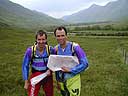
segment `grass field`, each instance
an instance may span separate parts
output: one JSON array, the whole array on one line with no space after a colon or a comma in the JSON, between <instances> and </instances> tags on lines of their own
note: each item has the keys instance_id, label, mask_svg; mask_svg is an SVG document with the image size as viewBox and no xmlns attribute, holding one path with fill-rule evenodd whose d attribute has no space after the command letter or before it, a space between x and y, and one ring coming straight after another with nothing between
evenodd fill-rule
<instances>
[{"instance_id":1,"label":"grass field","mask_svg":"<svg viewBox=\"0 0 128 96\"><path fill-rule=\"evenodd\" d=\"M82 85L81 96L127 96L128 92L128 65L123 63L123 59L122 54L120 48L128 45L128 37L122 38L124 37L106 37L81 37L73 36L69 38L71 39L69 40L78 42L85 51L89 62L89 69L81 73L82 83ZM14 30L10 29L2 30L1 28L0 33L0 46L1 44L0 51L0 96L27 96L26 92L23 88L24 82L22 79L21 68L23 56L25 51L27 47L33 44L34 40L34 31L33 33L25 30ZM49 44L54 46L56 43L54 36L53 36L48 35ZM55 96L60 96L57 92L55 88ZM42 92L40 92L39 96L42 96Z\"/></svg>"}]
</instances>

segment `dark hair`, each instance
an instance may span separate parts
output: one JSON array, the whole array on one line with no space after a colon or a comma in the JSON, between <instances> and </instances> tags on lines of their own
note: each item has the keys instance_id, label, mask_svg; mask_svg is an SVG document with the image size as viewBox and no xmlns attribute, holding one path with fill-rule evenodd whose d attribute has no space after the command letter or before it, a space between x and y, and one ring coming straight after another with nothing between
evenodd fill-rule
<instances>
[{"instance_id":1,"label":"dark hair","mask_svg":"<svg viewBox=\"0 0 128 96\"><path fill-rule=\"evenodd\" d=\"M62 31L60 30L64 30L66 35L67 35L67 30L64 26L60 26L58 27L54 30L54 34L56 37L56 31L58 30Z\"/></svg>"},{"instance_id":2,"label":"dark hair","mask_svg":"<svg viewBox=\"0 0 128 96\"><path fill-rule=\"evenodd\" d=\"M44 30L40 30L36 32L36 37L35 37L37 40L37 36L40 35L41 36L45 35L46 40L47 39L47 35L45 31Z\"/></svg>"},{"instance_id":3,"label":"dark hair","mask_svg":"<svg viewBox=\"0 0 128 96\"><path fill-rule=\"evenodd\" d=\"M38 35L42 36L45 35L45 39L47 39L47 34L44 30L40 30L36 32L35 39L36 37L36 40ZM37 41L35 41L35 44L37 44ZM46 44L48 44L47 41Z\"/></svg>"}]
</instances>

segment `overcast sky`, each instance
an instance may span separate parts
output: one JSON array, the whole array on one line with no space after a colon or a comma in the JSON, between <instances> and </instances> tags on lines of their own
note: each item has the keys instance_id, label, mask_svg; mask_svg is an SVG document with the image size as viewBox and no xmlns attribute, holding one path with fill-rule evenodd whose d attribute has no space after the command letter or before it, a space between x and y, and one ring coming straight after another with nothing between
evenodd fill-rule
<instances>
[{"instance_id":1,"label":"overcast sky","mask_svg":"<svg viewBox=\"0 0 128 96\"><path fill-rule=\"evenodd\" d=\"M114 1L118 1L116 0L9 0L11 1L19 4L23 6L32 10L36 10L37 11L42 12L51 16L55 18L59 18L65 15L70 15L74 13L89 7L93 4L101 5L103 6L107 4L109 2Z\"/></svg>"}]
</instances>

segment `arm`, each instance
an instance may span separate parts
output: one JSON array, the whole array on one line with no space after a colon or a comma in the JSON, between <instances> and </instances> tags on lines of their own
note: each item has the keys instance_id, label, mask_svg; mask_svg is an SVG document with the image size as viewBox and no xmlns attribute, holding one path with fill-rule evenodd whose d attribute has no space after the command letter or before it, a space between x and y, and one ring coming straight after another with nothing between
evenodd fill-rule
<instances>
[{"instance_id":1,"label":"arm","mask_svg":"<svg viewBox=\"0 0 128 96\"><path fill-rule=\"evenodd\" d=\"M69 70L71 71L70 72L74 73L72 74L77 74L83 71L88 67L88 63L85 53L82 48L78 45L74 47L74 50L76 54L79 61L79 64L73 68Z\"/></svg>"},{"instance_id":2,"label":"arm","mask_svg":"<svg viewBox=\"0 0 128 96\"><path fill-rule=\"evenodd\" d=\"M28 80L29 72L29 64L31 60L31 50L32 49L28 48L25 53L23 60L22 67L22 75L24 80Z\"/></svg>"},{"instance_id":3,"label":"arm","mask_svg":"<svg viewBox=\"0 0 128 96\"><path fill-rule=\"evenodd\" d=\"M31 51L29 47L25 53L22 65L22 74L23 78L25 81L25 83L24 88L27 89L29 84L28 82L29 70L29 64L31 60L31 53L30 55Z\"/></svg>"}]
</instances>

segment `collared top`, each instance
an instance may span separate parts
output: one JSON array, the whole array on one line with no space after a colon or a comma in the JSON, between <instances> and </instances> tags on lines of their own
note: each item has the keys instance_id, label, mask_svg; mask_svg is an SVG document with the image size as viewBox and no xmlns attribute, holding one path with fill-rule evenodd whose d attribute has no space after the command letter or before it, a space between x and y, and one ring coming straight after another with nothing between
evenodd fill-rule
<instances>
[{"instance_id":1,"label":"collared top","mask_svg":"<svg viewBox=\"0 0 128 96\"><path fill-rule=\"evenodd\" d=\"M71 48L73 45L74 51L78 59L79 63L79 64L69 70L71 71L67 73L68 72L57 71L56 74L56 79L59 80L61 78L65 79L65 80L74 76L77 74L78 74L83 71L88 67L88 61L85 53L81 47L80 48L79 44L75 43L72 45L72 42L67 42L66 46L63 50L60 45L59 43L54 49L54 53L56 53L58 55L63 55L72 56L72 50L71 49L73 48ZM62 78L62 72L63 74L64 72L63 76L64 75Z\"/></svg>"},{"instance_id":2,"label":"collared top","mask_svg":"<svg viewBox=\"0 0 128 96\"><path fill-rule=\"evenodd\" d=\"M32 69L38 71L44 71L48 69L47 66L48 58L48 54L46 48L45 46L43 53L41 55L38 49L37 51L37 47L35 53L35 58L34 56L33 61L31 65ZM23 78L24 80L28 80L30 65L32 57L32 47L30 47L28 48L27 49L24 56L22 66L22 72ZM50 45L50 53L51 55L54 51L52 47Z\"/></svg>"}]
</instances>

